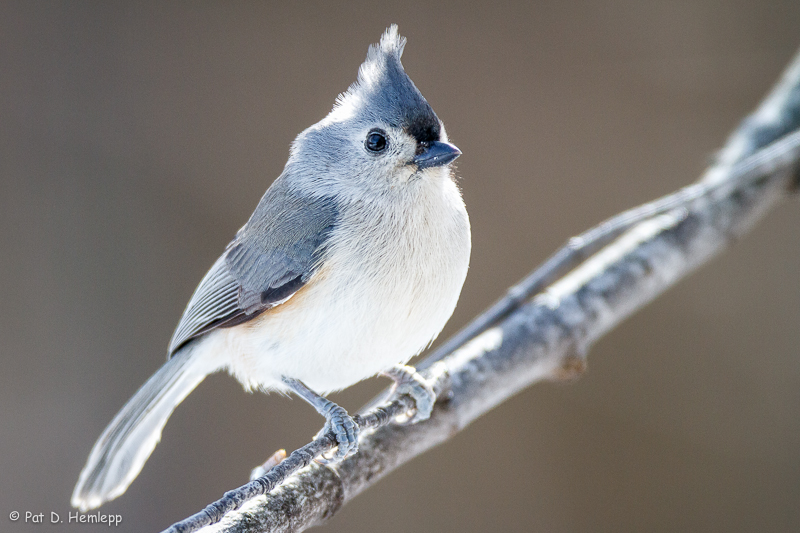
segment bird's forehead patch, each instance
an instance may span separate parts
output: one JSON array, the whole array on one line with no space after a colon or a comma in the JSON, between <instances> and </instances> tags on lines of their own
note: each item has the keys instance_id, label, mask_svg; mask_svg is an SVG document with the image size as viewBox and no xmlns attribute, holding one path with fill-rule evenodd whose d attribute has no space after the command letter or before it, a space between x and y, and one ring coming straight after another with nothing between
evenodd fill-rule
<instances>
[{"instance_id":1,"label":"bird's forehead patch","mask_svg":"<svg viewBox=\"0 0 800 533\"><path fill-rule=\"evenodd\" d=\"M431 114L418 117L408 125L404 126L404 130L410 135L416 139L418 143L427 143L440 140L440 126L438 118L431 111Z\"/></svg>"}]
</instances>

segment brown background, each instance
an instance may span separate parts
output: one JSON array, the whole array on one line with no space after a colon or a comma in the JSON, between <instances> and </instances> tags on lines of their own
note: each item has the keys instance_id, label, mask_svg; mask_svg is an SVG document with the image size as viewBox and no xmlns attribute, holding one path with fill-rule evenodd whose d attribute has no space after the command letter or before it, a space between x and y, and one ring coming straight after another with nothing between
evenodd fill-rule
<instances>
[{"instance_id":1,"label":"brown background","mask_svg":"<svg viewBox=\"0 0 800 533\"><path fill-rule=\"evenodd\" d=\"M195 285L282 169L292 137L327 114L336 95L352 82L368 47L392 21L409 40L403 63L464 153L457 166L473 226L473 258L461 302L445 333L450 334L572 235L623 209L677 189L697 177L731 129L756 105L800 45L800 2L632 2L350 3L346 6L306 3L233 3L2 2L0 10L0 531L55 531L57 527L10 524L11 510L67 514L69 494L93 442L118 409L161 363L170 334ZM590 353L589 372L573 385L538 384L501 406L448 443L401 469L349 505L326 525L327 531L800 531L800 208L795 200L779 206L752 234L599 342ZM243 392L233 379L219 374L206 380L176 411L146 468L125 495L101 510L124 515L120 532L156 531L198 509L245 479L250 468L281 446L292 450L316 432L322 420L302 401ZM354 410L387 383L375 378L334 398ZM62 531L101 530L65 524Z\"/></svg>"}]
</instances>

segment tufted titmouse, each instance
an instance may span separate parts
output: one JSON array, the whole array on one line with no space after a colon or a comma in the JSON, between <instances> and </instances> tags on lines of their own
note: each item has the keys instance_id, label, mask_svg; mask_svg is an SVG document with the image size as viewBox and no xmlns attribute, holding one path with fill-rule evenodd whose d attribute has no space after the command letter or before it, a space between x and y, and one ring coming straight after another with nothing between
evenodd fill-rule
<instances>
[{"instance_id":1,"label":"tufted titmouse","mask_svg":"<svg viewBox=\"0 0 800 533\"><path fill-rule=\"evenodd\" d=\"M416 400L416 420L428 418L435 398L429 385L406 363L437 336L453 312L467 272L471 245L468 215L448 164L462 153L448 141L441 121L404 71L400 59L405 43L393 24L371 48L355 82L337 101L329 115L297 136L284 171L268 189L252 215L200 283L189 302L171 340L168 360L123 407L95 443L72 495L71 504L86 511L122 494L142 469L174 408L209 374L225 368L249 389L293 391L314 406L327 419L323 431L336 434L338 460L357 450L358 428L345 410L321 396L383 372L397 381L397 392L410 393Z\"/></svg>"}]
</instances>

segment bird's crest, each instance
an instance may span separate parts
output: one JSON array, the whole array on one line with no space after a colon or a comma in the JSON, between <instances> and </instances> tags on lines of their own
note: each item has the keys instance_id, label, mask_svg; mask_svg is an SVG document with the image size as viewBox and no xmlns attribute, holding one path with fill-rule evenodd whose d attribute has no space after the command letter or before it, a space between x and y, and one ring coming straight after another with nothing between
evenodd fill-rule
<instances>
[{"instance_id":1,"label":"bird's crest","mask_svg":"<svg viewBox=\"0 0 800 533\"><path fill-rule=\"evenodd\" d=\"M440 127L439 120L426 100L405 72L400 59L407 40L399 35L397 25L393 24L383 34L379 43L370 45L366 59L359 69L357 81L344 93L337 98L335 106L328 118L332 121L342 120L353 116L358 111L367 119L378 118L404 129L420 141L438 140Z\"/></svg>"},{"instance_id":2,"label":"bird's crest","mask_svg":"<svg viewBox=\"0 0 800 533\"><path fill-rule=\"evenodd\" d=\"M392 24L383 34L379 43L370 45L365 62L359 67L358 80L347 92L358 92L360 87L367 89L381 82L385 76L389 63L403 71L402 65L400 60L407 40L399 35L397 24Z\"/></svg>"}]
</instances>

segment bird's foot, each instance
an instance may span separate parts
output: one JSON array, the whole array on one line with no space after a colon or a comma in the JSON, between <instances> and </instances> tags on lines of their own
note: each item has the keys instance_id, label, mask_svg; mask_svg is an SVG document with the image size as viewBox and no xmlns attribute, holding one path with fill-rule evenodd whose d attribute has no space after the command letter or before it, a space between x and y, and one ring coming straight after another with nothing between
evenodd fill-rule
<instances>
[{"instance_id":1,"label":"bird's foot","mask_svg":"<svg viewBox=\"0 0 800 533\"><path fill-rule=\"evenodd\" d=\"M302 382L296 379L283 376L282 382L301 397L312 405L327 420L324 426L314 439L330 436L337 443L338 449L332 458L320 457L317 462L325 463L340 460L357 452L358 446L359 427L345 409L311 390Z\"/></svg>"},{"instance_id":2,"label":"bird's foot","mask_svg":"<svg viewBox=\"0 0 800 533\"><path fill-rule=\"evenodd\" d=\"M415 408L413 414L405 415L408 423L414 424L426 420L430 417L436 399L436 395L432 387L431 383L427 380L411 366L403 365L398 365L383 373L395 381L391 393L390 400L403 395L409 395L415 402Z\"/></svg>"},{"instance_id":3,"label":"bird's foot","mask_svg":"<svg viewBox=\"0 0 800 533\"><path fill-rule=\"evenodd\" d=\"M322 456L317 460L324 464L329 462L342 460L348 456L354 454L358 451L358 445L359 427L345 409L326 399L327 403L320 412L326 419L325 425L316 438L324 436L330 436L334 438L337 444L338 448L335 454L331 457Z\"/></svg>"}]
</instances>

